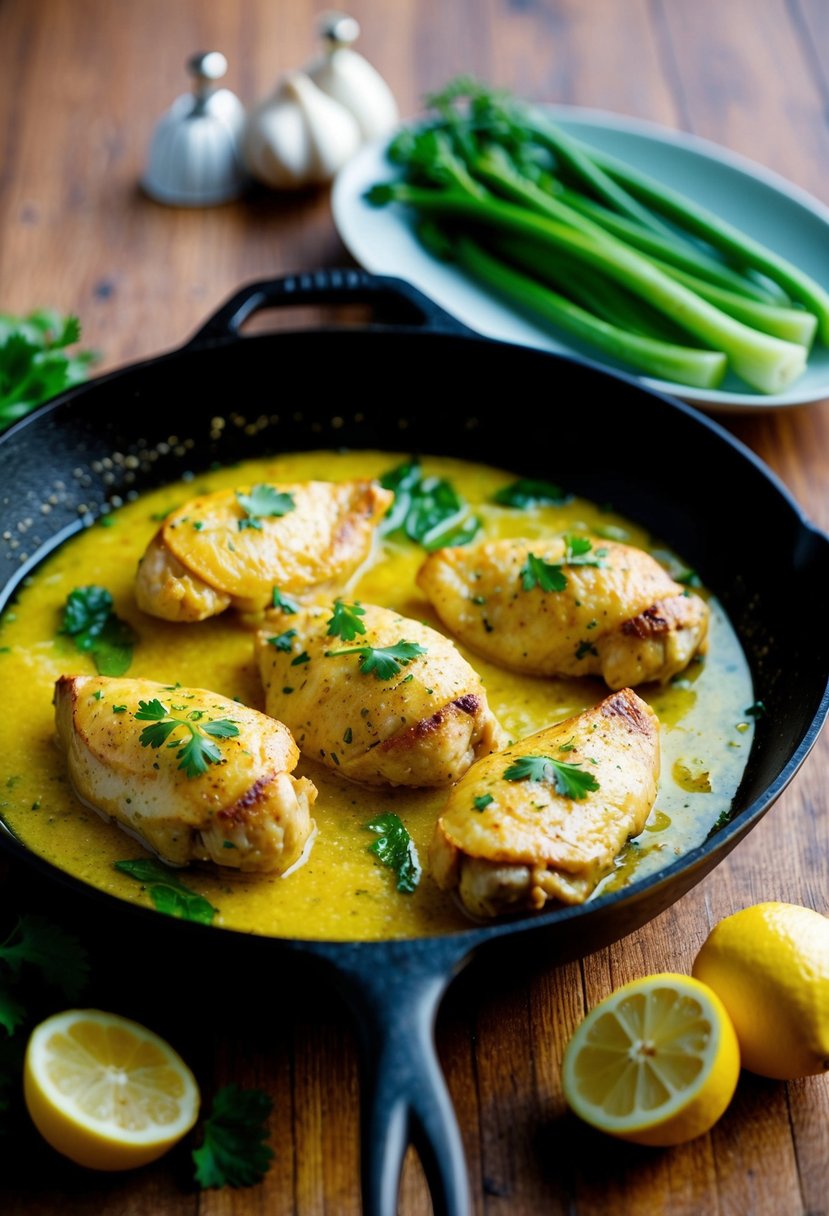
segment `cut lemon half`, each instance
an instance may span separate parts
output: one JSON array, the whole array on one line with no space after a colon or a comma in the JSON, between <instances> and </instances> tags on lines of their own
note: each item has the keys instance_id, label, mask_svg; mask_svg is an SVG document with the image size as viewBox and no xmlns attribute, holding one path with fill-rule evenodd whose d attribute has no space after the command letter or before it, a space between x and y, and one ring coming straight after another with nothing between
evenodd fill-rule
<instances>
[{"instance_id":1,"label":"cut lemon half","mask_svg":"<svg viewBox=\"0 0 829 1216\"><path fill-rule=\"evenodd\" d=\"M593 1126L616 1137L646 1145L664 1146L682 1143L706 1132L726 1110L736 1087L740 1066L739 1048L733 1025L720 999L703 983L679 974L666 973L645 977L621 987L595 1007L577 1028L565 1051L562 1081L565 1098L576 1114Z\"/></svg>"},{"instance_id":2,"label":"cut lemon half","mask_svg":"<svg viewBox=\"0 0 829 1216\"><path fill-rule=\"evenodd\" d=\"M159 1036L137 1023L117 1015L96 1010L69 1010L48 1018L33 1031L27 1047L24 1069L24 1099L36 1128L53 1148L82 1166L100 1170L121 1170L141 1166L158 1158L186 1134L197 1120L200 1096L194 1076L179 1055Z\"/></svg>"}]
</instances>

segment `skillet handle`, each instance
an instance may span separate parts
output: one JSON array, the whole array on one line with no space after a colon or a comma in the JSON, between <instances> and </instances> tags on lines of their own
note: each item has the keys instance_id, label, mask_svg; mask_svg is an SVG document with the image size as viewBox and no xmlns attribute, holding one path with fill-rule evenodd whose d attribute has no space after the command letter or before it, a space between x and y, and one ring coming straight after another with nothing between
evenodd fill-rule
<instances>
[{"instance_id":1,"label":"skillet handle","mask_svg":"<svg viewBox=\"0 0 829 1216\"><path fill-rule=\"evenodd\" d=\"M185 349L199 348L240 337L241 325L259 310L288 306L317 305L372 304L377 322L394 326L455 335L477 336L409 283L393 277L372 275L359 269L326 269L251 283L229 298L186 345Z\"/></svg>"},{"instance_id":2,"label":"skillet handle","mask_svg":"<svg viewBox=\"0 0 829 1216\"><path fill-rule=\"evenodd\" d=\"M434 939L421 942L387 943L381 961L375 952L333 957L337 985L354 1013L359 1032L362 1073L361 1108L362 1140L362 1191L364 1216L396 1216L402 1162L410 1142L416 1147L431 1191L434 1216L470 1216L470 1198L465 1159L459 1128L434 1046L435 1015L448 984L467 959L458 959L458 948Z\"/></svg>"}]
</instances>

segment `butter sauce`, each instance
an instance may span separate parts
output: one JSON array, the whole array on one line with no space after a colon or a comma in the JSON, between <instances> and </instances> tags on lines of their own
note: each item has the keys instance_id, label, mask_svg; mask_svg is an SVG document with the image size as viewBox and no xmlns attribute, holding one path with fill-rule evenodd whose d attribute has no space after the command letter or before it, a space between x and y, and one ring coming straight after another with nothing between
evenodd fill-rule
<instances>
[{"instance_id":1,"label":"butter sauce","mask_svg":"<svg viewBox=\"0 0 829 1216\"><path fill-rule=\"evenodd\" d=\"M196 625L171 624L143 615L135 605L132 588L136 564L164 514L198 493L263 482L379 476L406 457L376 452L305 452L223 468L149 492L66 543L32 575L0 622L0 678L4 692L0 721L0 816L26 846L71 874L122 899L149 905L145 889L113 868L114 861L141 856L144 849L115 825L104 821L79 801L67 781L64 759L54 742L53 687L58 675L94 673L93 661L59 631L63 604L74 587L97 583L112 592L116 611L139 635L129 676L208 688L262 710L263 693L253 656L251 626L232 611ZM425 873L414 895L397 893L393 875L367 850L374 837L365 824L383 811L395 811L407 826L426 869L429 839L447 791L384 790L353 785L304 757L295 774L309 776L320 790L314 813L319 832L306 863L286 877L243 876L216 868L192 867L180 877L220 910L213 923L239 930L282 937L354 940L428 935L467 928L471 922ZM722 607L711 597L710 651L667 687L639 687L662 721L662 773L658 799L644 832L628 846L598 890L612 889L662 868L701 842L731 804L749 755L754 725L745 712L754 699L747 661ZM579 498L562 505L518 510L493 504L491 495L513 478L502 470L449 459L423 460L424 472L448 478L484 522L482 537L539 536L584 528L652 551L662 560L677 560L634 523ZM586 709L607 694L597 680L539 679L504 671L459 647L485 681L490 705L513 740ZM425 552L412 542L385 538L347 586L347 597L382 604L441 629L413 580Z\"/></svg>"}]
</instances>

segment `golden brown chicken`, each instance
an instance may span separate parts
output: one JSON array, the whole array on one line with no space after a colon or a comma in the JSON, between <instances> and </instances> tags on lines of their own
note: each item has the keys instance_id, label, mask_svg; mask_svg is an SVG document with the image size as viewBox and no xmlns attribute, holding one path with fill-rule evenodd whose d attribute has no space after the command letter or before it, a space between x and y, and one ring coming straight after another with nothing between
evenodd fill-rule
<instances>
[{"instance_id":1,"label":"golden brown chicken","mask_svg":"<svg viewBox=\"0 0 829 1216\"><path fill-rule=\"evenodd\" d=\"M457 889L462 903L473 916L485 917L543 907L548 898L571 904L583 902L610 868L627 839L641 832L655 800L660 766L658 720L650 707L629 689L622 689L590 709L477 762L452 791L435 830L430 852L432 876L442 889Z\"/></svg>"},{"instance_id":2,"label":"golden brown chicken","mask_svg":"<svg viewBox=\"0 0 829 1216\"><path fill-rule=\"evenodd\" d=\"M449 640L434 630L383 607L336 602L306 609L290 617L291 627L280 634L261 630L257 640L258 663L265 688L267 712L288 724L303 752L352 780L374 785L441 786L457 780L475 760L500 745L500 728L490 710L481 680Z\"/></svg>"},{"instance_id":3,"label":"golden brown chicken","mask_svg":"<svg viewBox=\"0 0 829 1216\"><path fill-rule=\"evenodd\" d=\"M291 776L300 754L287 728L270 717L207 690L168 686L142 679L62 676L56 683L55 701L58 738L67 756L70 778L78 797L142 841L165 861L178 866L193 860L209 860L225 867L254 872L283 872L300 858L316 827L309 814L318 793L311 780Z\"/></svg>"},{"instance_id":4,"label":"golden brown chicken","mask_svg":"<svg viewBox=\"0 0 829 1216\"><path fill-rule=\"evenodd\" d=\"M393 500L393 494L368 479L334 483L315 481L294 484L264 485L222 491L196 498L168 515L140 561L135 588L137 603L144 612L172 621L199 621L232 607L254 613L270 605L274 586L287 593L335 588L351 574L369 554L376 526Z\"/></svg>"},{"instance_id":5,"label":"golden brown chicken","mask_svg":"<svg viewBox=\"0 0 829 1216\"><path fill-rule=\"evenodd\" d=\"M674 581L654 558L633 546L589 539L580 535L539 540L507 539L436 551L424 561L416 580L434 606L441 620L460 640L494 662L519 672L545 676L601 676L612 690L649 681L665 681L684 668L706 645L709 611L702 599Z\"/></svg>"}]
</instances>

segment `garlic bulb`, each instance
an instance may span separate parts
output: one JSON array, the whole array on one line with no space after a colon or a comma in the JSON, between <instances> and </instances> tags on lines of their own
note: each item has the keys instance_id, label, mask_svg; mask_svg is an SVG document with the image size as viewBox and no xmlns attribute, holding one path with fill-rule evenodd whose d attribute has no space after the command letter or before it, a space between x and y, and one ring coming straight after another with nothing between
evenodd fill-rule
<instances>
[{"instance_id":1,"label":"garlic bulb","mask_svg":"<svg viewBox=\"0 0 829 1216\"><path fill-rule=\"evenodd\" d=\"M277 189L296 189L329 181L360 146L360 130L354 117L341 105L323 92L302 72L292 72L282 79L273 95L254 109L248 118L242 144L243 158L250 173L267 185Z\"/></svg>"},{"instance_id":2,"label":"garlic bulb","mask_svg":"<svg viewBox=\"0 0 829 1216\"><path fill-rule=\"evenodd\" d=\"M320 31L327 44L325 54L306 69L309 76L320 89L347 109L357 121L363 141L369 141L385 135L399 122L399 113L394 97L384 79L368 61L350 47L360 34L360 27L356 20L342 13L328 13L322 19Z\"/></svg>"}]
</instances>

